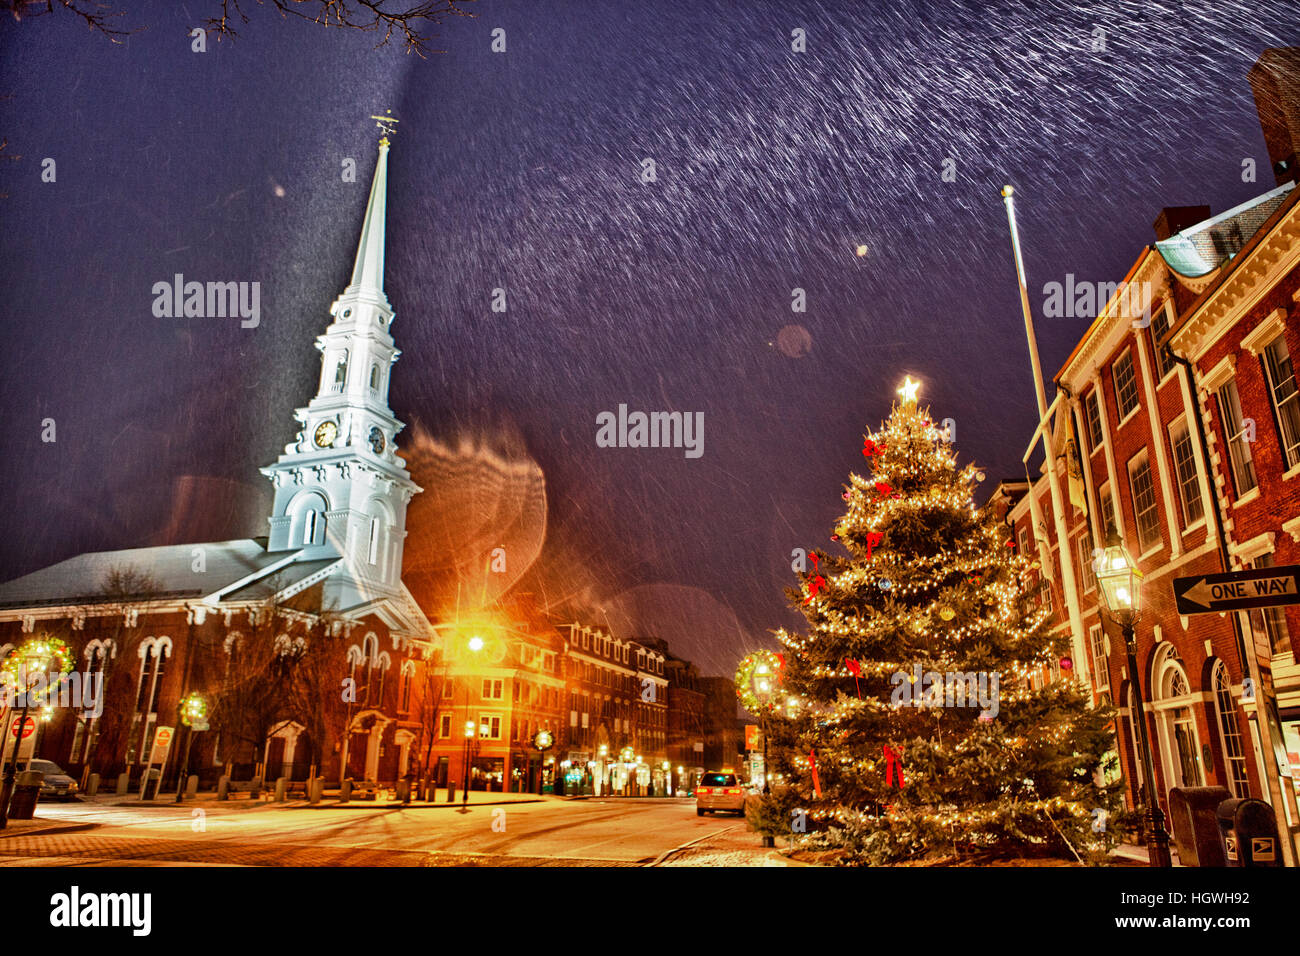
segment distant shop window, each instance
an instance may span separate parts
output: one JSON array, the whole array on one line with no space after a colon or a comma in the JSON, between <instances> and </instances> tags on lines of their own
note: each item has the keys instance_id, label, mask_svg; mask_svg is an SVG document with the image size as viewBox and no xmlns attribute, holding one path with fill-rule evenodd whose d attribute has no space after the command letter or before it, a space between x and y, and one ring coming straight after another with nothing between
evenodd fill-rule
<instances>
[{"instance_id":1,"label":"distant shop window","mask_svg":"<svg viewBox=\"0 0 1300 956\"><path fill-rule=\"evenodd\" d=\"M1265 348L1263 355L1268 378L1270 396L1285 460L1288 469L1300 464L1300 393L1297 388L1292 362L1284 337L1280 335Z\"/></svg>"},{"instance_id":2,"label":"distant shop window","mask_svg":"<svg viewBox=\"0 0 1300 956\"><path fill-rule=\"evenodd\" d=\"M1161 543L1157 503L1149 462L1148 453L1145 449L1129 461L1128 467L1133 505L1138 528L1138 534L1140 549L1144 553Z\"/></svg>"},{"instance_id":3,"label":"distant shop window","mask_svg":"<svg viewBox=\"0 0 1300 956\"><path fill-rule=\"evenodd\" d=\"M1177 476L1179 495L1185 527L1193 524L1204 517L1203 501L1200 492L1199 477L1189 430L1185 422L1180 420L1170 427L1170 438Z\"/></svg>"},{"instance_id":4,"label":"distant shop window","mask_svg":"<svg viewBox=\"0 0 1300 956\"><path fill-rule=\"evenodd\" d=\"M1127 350L1116 361L1112 367L1112 372L1118 405L1119 418L1122 422L1139 406L1138 390L1131 352Z\"/></svg>"},{"instance_id":5,"label":"distant shop window","mask_svg":"<svg viewBox=\"0 0 1300 956\"><path fill-rule=\"evenodd\" d=\"M1219 389L1217 395L1221 420L1228 435L1228 449L1232 467L1234 490L1238 499L1258 486L1249 443L1246 439L1245 431L1246 427L1242 416L1238 390L1235 381L1229 381Z\"/></svg>"}]
</instances>

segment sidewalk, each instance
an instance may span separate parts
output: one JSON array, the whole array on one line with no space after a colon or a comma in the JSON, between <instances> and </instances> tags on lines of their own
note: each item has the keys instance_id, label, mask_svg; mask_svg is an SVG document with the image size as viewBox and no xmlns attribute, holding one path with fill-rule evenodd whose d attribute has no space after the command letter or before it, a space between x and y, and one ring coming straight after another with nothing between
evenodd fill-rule
<instances>
[{"instance_id":1,"label":"sidewalk","mask_svg":"<svg viewBox=\"0 0 1300 956\"><path fill-rule=\"evenodd\" d=\"M740 823L733 827L682 845L661 855L649 866L678 867L806 867L819 865L790 859L777 848L762 848L760 835L749 830L747 823Z\"/></svg>"},{"instance_id":2,"label":"sidewalk","mask_svg":"<svg viewBox=\"0 0 1300 956\"><path fill-rule=\"evenodd\" d=\"M37 817L31 820L8 820L4 829L0 829L0 841L8 837L32 836L83 831L96 828L97 824L91 823L53 820Z\"/></svg>"}]
</instances>

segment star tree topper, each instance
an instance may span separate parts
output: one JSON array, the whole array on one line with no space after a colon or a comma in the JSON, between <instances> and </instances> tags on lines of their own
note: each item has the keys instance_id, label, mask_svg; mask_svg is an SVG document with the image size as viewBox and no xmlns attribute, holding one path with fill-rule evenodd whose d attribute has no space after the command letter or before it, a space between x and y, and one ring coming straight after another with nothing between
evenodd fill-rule
<instances>
[{"instance_id":1,"label":"star tree topper","mask_svg":"<svg viewBox=\"0 0 1300 956\"><path fill-rule=\"evenodd\" d=\"M911 380L910 375L905 378L905 382L896 392L903 397L904 405L916 404L917 398L917 392L921 383Z\"/></svg>"}]
</instances>

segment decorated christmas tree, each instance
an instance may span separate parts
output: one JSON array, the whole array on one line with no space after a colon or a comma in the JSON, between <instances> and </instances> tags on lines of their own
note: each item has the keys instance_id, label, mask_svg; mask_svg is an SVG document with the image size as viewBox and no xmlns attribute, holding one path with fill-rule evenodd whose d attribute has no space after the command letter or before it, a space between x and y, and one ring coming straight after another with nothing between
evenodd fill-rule
<instances>
[{"instance_id":1,"label":"decorated christmas tree","mask_svg":"<svg viewBox=\"0 0 1300 956\"><path fill-rule=\"evenodd\" d=\"M807 620L806 634L777 632L784 647L773 695L747 704L760 710L771 733L774 793L756 805L750 817L768 834L806 833L801 844L835 850L832 856L845 863L882 863L923 859L1042 855L1094 860L1108 845L1106 818L1116 799L1106 781L1111 747L1110 709L1093 708L1070 663L1068 633L1048 633L1049 604L1040 600L1040 576L1033 556L1016 554L1008 529L990 509L976 509L972 492L982 476L972 464L960 468L946 433L916 401L917 384L908 379L887 422L863 444L870 475L850 474L846 512L833 531L839 556L815 550L790 599Z\"/></svg>"}]
</instances>

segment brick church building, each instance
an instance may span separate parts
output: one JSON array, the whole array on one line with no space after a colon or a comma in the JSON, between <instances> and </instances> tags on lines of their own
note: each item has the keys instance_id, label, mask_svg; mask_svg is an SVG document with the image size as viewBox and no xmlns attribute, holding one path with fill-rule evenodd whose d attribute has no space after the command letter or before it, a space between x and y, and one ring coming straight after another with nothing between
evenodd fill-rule
<instances>
[{"instance_id":1,"label":"brick church building","mask_svg":"<svg viewBox=\"0 0 1300 956\"><path fill-rule=\"evenodd\" d=\"M405 773L421 730L422 666L434 647L430 623L401 580L407 504L418 491L397 451L397 435L404 427L388 406L389 380L399 352L392 336L394 313L383 289L388 136L382 137L351 281L330 309L332 321L315 343L322 356L318 389L309 403L296 411L297 434L278 459L261 470L274 486L274 501L266 537L83 554L0 585L0 651L5 653L40 635L65 640L75 656L74 670L103 679L102 709L58 707L32 715L38 727L19 745L77 775L87 768L103 774L106 787L124 771L135 786L150 758L158 728L182 729L178 708L182 697L199 692L209 705L209 730L195 734L188 765L208 783L227 767L246 780L262 764L265 778L305 778L312 769L330 779L393 781ZM177 732L163 776L173 777L185 734ZM6 758L14 746L12 711L4 717Z\"/></svg>"}]
</instances>

